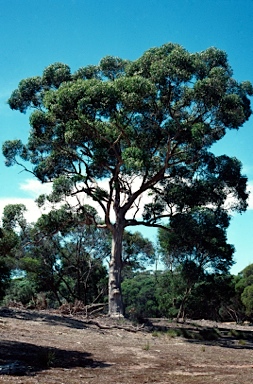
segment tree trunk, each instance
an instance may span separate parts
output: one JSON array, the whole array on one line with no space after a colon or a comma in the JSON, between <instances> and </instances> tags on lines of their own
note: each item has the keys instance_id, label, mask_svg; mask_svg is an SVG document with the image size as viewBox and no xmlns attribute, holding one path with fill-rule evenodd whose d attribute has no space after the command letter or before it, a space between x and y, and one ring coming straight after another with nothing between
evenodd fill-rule
<instances>
[{"instance_id":1,"label":"tree trunk","mask_svg":"<svg viewBox=\"0 0 253 384\"><path fill-rule=\"evenodd\" d=\"M115 225L113 232L112 243L112 250L110 263L109 274L109 315L112 317L124 317L124 309L121 290L121 279L122 257L122 250L123 234L124 230L123 226Z\"/></svg>"},{"instance_id":2,"label":"tree trunk","mask_svg":"<svg viewBox=\"0 0 253 384\"><path fill-rule=\"evenodd\" d=\"M187 286L186 291L183 298L181 303L180 306L177 316L177 322L179 322L179 319L182 318L184 322L185 320L185 304L187 300L190 295L192 287L188 287Z\"/></svg>"}]
</instances>

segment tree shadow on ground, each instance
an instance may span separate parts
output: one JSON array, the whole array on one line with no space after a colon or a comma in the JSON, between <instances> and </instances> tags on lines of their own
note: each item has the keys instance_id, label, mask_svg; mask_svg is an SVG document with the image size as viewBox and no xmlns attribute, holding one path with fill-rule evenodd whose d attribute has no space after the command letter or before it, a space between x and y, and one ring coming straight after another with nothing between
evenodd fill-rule
<instances>
[{"instance_id":1,"label":"tree shadow on ground","mask_svg":"<svg viewBox=\"0 0 253 384\"><path fill-rule=\"evenodd\" d=\"M154 330L158 332L167 333L173 337L183 337L187 342L191 343L195 343L207 345L218 346L227 348L240 349L253 349L253 331L239 330L231 328L221 327L212 327L197 325L192 324L194 323L184 323L180 325L175 324L167 326L163 326L155 325Z\"/></svg>"},{"instance_id":2,"label":"tree shadow on ground","mask_svg":"<svg viewBox=\"0 0 253 384\"><path fill-rule=\"evenodd\" d=\"M64 350L52 347L38 346L33 344L15 341L0 340L0 374L24 375L28 374L32 374L42 370L53 368L60 368L67 369L79 367L94 368L98 367L103 368L108 366L108 364L98 361L93 360L90 353L75 351ZM8 367L10 368L8 373ZM16 365L16 371L15 368L15 363Z\"/></svg>"},{"instance_id":3,"label":"tree shadow on ground","mask_svg":"<svg viewBox=\"0 0 253 384\"><path fill-rule=\"evenodd\" d=\"M197 337L188 337L189 341L194 342L200 341L204 342L209 345L219 346L221 347L237 349L253 349L253 331L251 330L229 328L230 327L220 326L215 327L207 326L202 326L198 325L195 330L197 333Z\"/></svg>"},{"instance_id":4,"label":"tree shadow on ground","mask_svg":"<svg viewBox=\"0 0 253 384\"><path fill-rule=\"evenodd\" d=\"M84 321L77 319L72 318L69 316L54 314L50 314L43 311L21 310L5 308L0 308L0 317L5 318L15 318L20 320L41 321L46 323L51 326L60 325L77 329L83 329L87 327L87 325Z\"/></svg>"}]
</instances>

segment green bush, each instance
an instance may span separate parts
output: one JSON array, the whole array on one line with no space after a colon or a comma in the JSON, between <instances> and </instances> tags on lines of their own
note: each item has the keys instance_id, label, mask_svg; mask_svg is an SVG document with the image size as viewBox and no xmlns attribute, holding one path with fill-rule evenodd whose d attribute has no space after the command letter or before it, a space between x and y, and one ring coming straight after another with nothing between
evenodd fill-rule
<instances>
[{"instance_id":1,"label":"green bush","mask_svg":"<svg viewBox=\"0 0 253 384\"><path fill-rule=\"evenodd\" d=\"M2 258L0 258L0 300L4 297L5 293L10 281L10 270L6 264L4 259Z\"/></svg>"},{"instance_id":2,"label":"green bush","mask_svg":"<svg viewBox=\"0 0 253 384\"><path fill-rule=\"evenodd\" d=\"M122 284L122 292L124 300L125 308L126 315L130 317L131 319L140 321L145 318L152 317L160 317L161 314L158 308L158 302L156 298L156 293L157 283L154 275L153 275L148 272L137 274L134 278L130 279L125 279Z\"/></svg>"},{"instance_id":3,"label":"green bush","mask_svg":"<svg viewBox=\"0 0 253 384\"><path fill-rule=\"evenodd\" d=\"M15 301L23 304L24 305L31 303L34 299L36 295L36 287L34 283L30 281L26 278L18 278L12 280L9 287L6 291L6 294L3 300L3 303L7 305L10 301Z\"/></svg>"}]
</instances>

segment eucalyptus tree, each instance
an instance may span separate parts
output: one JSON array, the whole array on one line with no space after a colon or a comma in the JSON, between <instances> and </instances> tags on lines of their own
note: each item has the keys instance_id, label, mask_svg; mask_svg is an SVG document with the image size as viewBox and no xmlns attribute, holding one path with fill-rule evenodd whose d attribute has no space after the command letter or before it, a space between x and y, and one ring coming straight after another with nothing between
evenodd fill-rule
<instances>
[{"instance_id":1,"label":"eucalyptus tree","mask_svg":"<svg viewBox=\"0 0 253 384\"><path fill-rule=\"evenodd\" d=\"M230 268L233 264L234 246L227 242L227 230L230 220L228 213L219 207L205 207L193 209L189 212L179 213L171 219L167 232L163 229L159 229L159 234L158 238L161 256L166 266L172 270L176 268L180 265L184 265L188 268L192 265L195 278L191 279L191 272L186 272L185 277L194 281L198 275L197 270L201 274L206 270L210 273L228 273Z\"/></svg>"},{"instance_id":2,"label":"eucalyptus tree","mask_svg":"<svg viewBox=\"0 0 253 384\"><path fill-rule=\"evenodd\" d=\"M161 256L166 266L173 272L180 273L183 282L184 292L182 295L181 303L177 317L178 319L183 315L185 307L195 285L204 280L205 275L222 274L227 274L233 263L234 246L228 243L226 231L229 225L230 218L228 214L225 210L218 207L207 207L194 209L189 212L179 213L170 220L169 232L159 228L159 237L158 235Z\"/></svg>"},{"instance_id":3,"label":"eucalyptus tree","mask_svg":"<svg viewBox=\"0 0 253 384\"><path fill-rule=\"evenodd\" d=\"M55 257L53 263L50 262L51 258L51 254L45 254L44 259L47 264L49 263L55 281L58 281L57 292L58 296L64 297L68 302L81 301L86 305L101 297L106 291L104 286L107 279L107 272L104 264L104 260L109 252L108 241L108 237L102 230L91 225L90 226L80 223L81 215L76 216L64 206L57 210L53 210L47 214L43 214L38 220L34 228L34 244L40 247L45 241L50 244L53 249L52 253Z\"/></svg>"},{"instance_id":4,"label":"eucalyptus tree","mask_svg":"<svg viewBox=\"0 0 253 384\"><path fill-rule=\"evenodd\" d=\"M5 229L13 232L17 237L19 241L18 246L16 246L14 258L16 267L25 277L24 281L30 282L37 294L41 292L49 294L50 298L54 300L58 305L62 305L62 298L67 299L72 302L76 299L81 300L86 304L87 300L91 300L98 295L96 284L106 276L106 270L102 263L105 249L108 253L108 243L98 228L96 232L94 227L83 225L83 216L80 212L78 217L65 206L52 210L46 214L42 214L36 223L27 224L24 215L25 207L19 203L15 205L9 205L4 208L3 224ZM93 287L88 291L88 284ZM91 207L89 212L94 212Z\"/></svg>"},{"instance_id":5,"label":"eucalyptus tree","mask_svg":"<svg viewBox=\"0 0 253 384\"><path fill-rule=\"evenodd\" d=\"M234 196L234 209L241 211L246 210L246 178L242 176L239 162L226 156L215 157L209 150L211 146L225 135L227 129L238 129L251 115L249 96L253 91L250 82L238 83L233 77L226 53L215 48L192 54L177 44L168 43L160 47L148 49L138 60L131 61L109 56L102 59L98 65L90 65L79 69L73 74L67 65L60 63L51 64L41 75L22 80L9 99L10 108L25 112L31 109L30 122L31 128L27 144L15 140L4 142L3 150L7 166L19 164L32 173L42 182L54 181L54 190L49 199L59 201L63 195L76 196L81 206L83 195L93 199L100 207L103 223L97 223L95 218L85 207L79 206L89 221L109 229L112 235L112 246L109 277L109 312L111 316L123 315L123 304L121 292L122 245L124 228L131 226L143 225L155 227L162 226L162 219L170 217L199 205L223 205L229 193ZM180 196L187 196L192 186L200 192L187 199Z\"/></svg>"}]
</instances>

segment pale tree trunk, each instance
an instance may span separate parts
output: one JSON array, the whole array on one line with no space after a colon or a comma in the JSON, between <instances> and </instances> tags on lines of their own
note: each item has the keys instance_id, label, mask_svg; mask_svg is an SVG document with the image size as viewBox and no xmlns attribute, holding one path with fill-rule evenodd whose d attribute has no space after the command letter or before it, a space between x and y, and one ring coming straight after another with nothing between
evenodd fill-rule
<instances>
[{"instance_id":1,"label":"pale tree trunk","mask_svg":"<svg viewBox=\"0 0 253 384\"><path fill-rule=\"evenodd\" d=\"M112 317L123 317L124 313L124 309L121 290L121 279L122 257L122 250L123 234L124 230L123 226L115 225L113 232L112 243L112 251L110 263L109 274L109 315Z\"/></svg>"}]
</instances>

